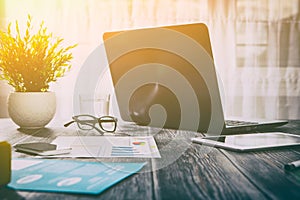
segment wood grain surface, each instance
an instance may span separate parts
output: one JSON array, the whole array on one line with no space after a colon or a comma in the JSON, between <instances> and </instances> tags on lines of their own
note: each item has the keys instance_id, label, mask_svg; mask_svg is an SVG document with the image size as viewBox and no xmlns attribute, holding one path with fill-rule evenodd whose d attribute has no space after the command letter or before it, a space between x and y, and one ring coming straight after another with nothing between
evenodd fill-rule
<instances>
[{"instance_id":1,"label":"wood grain surface","mask_svg":"<svg viewBox=\"0 0 300 200\"><path fill-rule=\"evenodd\" d=\"M133 125L127 125L119 128L119 132L125 132L131 135L153 135L156 141L162 157L163 158L155 159L114 158L80 159L85 161L110 162L127 162L142 161L147 163L143 170L110 188L99 195L86 195L55 193L35 192L15 191L4 186L0 188L0 199L119 199L239 199L300 199L300 171L296 170L291 172L287 172L282 168L285 163L300 159L300 147L293 147L278 149L267 150L244 153L239 153L192 143L190 139L201 134L195 132L135 126ZM13 145L20 142L28 142L39 141L50 142L55 139L58 135L75 135L79 134L92 135L98 135L94 132L78 132L74 125L72 128L65 128L61 126L50 127L38 130L21 130L8 119L0 119L0 140L5 140ZM300 134L300 121L291 121L286 126L271 130L296 134ZM29 157L30 156L13 150L12 154L14 158Z\"/></svg>"}]
</instances>

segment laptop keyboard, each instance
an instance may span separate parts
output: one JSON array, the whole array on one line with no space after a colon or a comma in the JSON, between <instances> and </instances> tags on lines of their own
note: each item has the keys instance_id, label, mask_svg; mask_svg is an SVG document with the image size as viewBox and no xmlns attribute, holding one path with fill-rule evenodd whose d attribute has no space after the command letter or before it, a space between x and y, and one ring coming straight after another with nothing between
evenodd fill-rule
<instances>
[{"instance_id":1,"label":"laptop keyboard","mask_svg":"<svg viewBox=\"0 0 300 200\"><path fill-rule=\"evenodd\" d=\"M225 122L227 126L242 126L251 125L255 125L259 123L255 122L244 121L236 120L226 120Z\"/></svg>"}]
</instances>

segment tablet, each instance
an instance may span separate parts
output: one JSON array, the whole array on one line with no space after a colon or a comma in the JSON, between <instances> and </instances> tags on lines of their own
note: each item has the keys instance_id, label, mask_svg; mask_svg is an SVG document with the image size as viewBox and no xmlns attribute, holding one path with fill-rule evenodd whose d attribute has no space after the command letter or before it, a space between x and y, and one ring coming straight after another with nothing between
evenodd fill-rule
<instances>
[{"instance_id":1,"label":"tablet","mask_svg":"<svg viewBox=\"0 0 300 200\"><path fill-rule=\"evenodd\" d=\"M192 142L199 143L206 145L218 147L231 150L238 151L247 151L263 149L283 147L300 145L300 136L279 132L271 132L267 133L257 133L249 134L231 135L211 136L192 138Z\"/></svg>"}]
</instances>

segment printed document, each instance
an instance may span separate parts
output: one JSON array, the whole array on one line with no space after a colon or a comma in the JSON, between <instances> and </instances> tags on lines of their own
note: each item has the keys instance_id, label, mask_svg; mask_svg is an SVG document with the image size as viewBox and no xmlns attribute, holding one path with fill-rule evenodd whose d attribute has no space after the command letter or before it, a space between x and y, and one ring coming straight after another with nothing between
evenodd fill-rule
<instances>
[{"instance_id":1,"label":"printed document","mask_svg":"<svg viewBox=\"0 0 300 200\"><path fill-rule=\"evenodd\" d=\"M138 137L130 136L59 136L51 143L57 145L57 149L70 148L72 149L69 154L50 156L53 157L95 157L93 158L102 157L107 157L105 158L114 157L124 157L147 158L159 158L161 157L154 139L153 136L136 136Z\"/></svg>"},{"instance_id":2,"label":"printed document","mask_svg":"<svg viewBox=\"0 0 300 200\"><path fill-rule=\"evenodd\" d=\"M20 190L34 191L53 192L77 193L82 194L98 194L129 176L139 171L147 163L124 163L94 162L72 161L53 159L28 159L12 159L12 172L11 181L8 185L8 187Z\"/></svg>"}]
</instances>

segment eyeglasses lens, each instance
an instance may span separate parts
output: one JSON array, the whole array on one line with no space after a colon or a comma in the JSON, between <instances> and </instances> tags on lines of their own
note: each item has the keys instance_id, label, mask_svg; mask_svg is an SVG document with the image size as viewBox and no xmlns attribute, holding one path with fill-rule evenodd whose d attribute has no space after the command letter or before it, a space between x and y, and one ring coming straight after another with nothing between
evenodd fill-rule
<instances>
[{"instance_id":1,"label":"eyeglasses lens","mask_svg":"<svg viewBox=\"0 0 300 200\"><path fill-rule=\"evenodd\" d=\"M100 125L103 130L107 132L114 132L116 129L117 123L115 119L111 117L101 117L99 120Z\"/></svg>"},{"instance_id":2,"label":"eyeglasses lens","mask_svg":"<svg viewBox=\"0 0 300 200\"><path fill-rule=\"evenodd\" d=\"M94 118L87 116L78 116L77 121L76 119L78 127L83 130L89 130L93 129L93 126L94 128L96 122Z\"/></svg>"}]
</instances>

